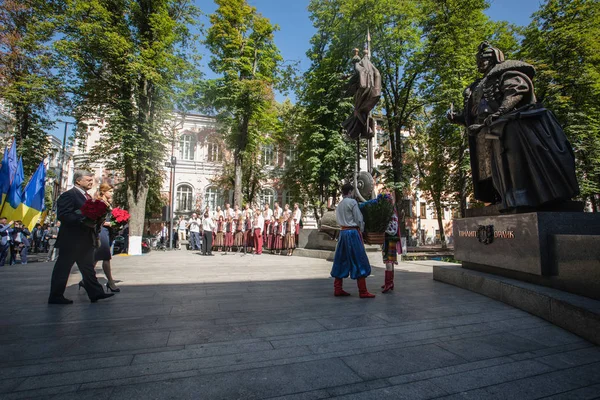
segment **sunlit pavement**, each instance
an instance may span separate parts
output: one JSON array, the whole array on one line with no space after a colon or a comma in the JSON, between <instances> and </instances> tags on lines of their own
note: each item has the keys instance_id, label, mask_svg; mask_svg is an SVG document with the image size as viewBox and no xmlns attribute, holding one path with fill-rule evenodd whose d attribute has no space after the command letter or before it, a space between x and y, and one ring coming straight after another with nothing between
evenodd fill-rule
<instances>
[{"instance_id":1,"label":"sunlit pavement","mask_svg":"<svg viewBox=\"0 0 600 400\"><path fill-rule=\"evenodd\" d=\"M347 279L343 287L353 295L346 298L334 298L329 262L317 259L268 255L259 256L232 254L206 257L184 250L172 252L154 252L141 257L114 257L113 273L122 291L110 299L91 304L83 291L77 291L78 274L74 268L65 295L76 303L64 306L46 304L53 264L39 263L0 268L0 399L263 399L270 398L301 399L343 398L348 399L428 399L433 398L476 399L595 398L600 396L600 349L583 340L536 317L480 295L432 280L430 263L402 263L396 272L395 292L382 295L383 271L379 253L370 254L374 268L367 284L376 299L359 299L355 282ZM98 267L100 282L107 282Z\"/></svg>"}]
</instances>

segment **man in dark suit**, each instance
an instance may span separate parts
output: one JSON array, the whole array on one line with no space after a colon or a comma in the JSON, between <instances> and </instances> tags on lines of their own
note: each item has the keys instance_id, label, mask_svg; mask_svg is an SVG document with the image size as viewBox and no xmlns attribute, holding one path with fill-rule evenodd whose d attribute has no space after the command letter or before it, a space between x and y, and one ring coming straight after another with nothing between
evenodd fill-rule
<instances>
[{"instance_id":1,"label":"man in dark suit","mask_svg":"<svg viewBox=\"0 0 600 400\"><path fill-rule=\"evenodd\" d=\"M72 266L76 262L83 277L83 284L91 302L94 303L98 300L113 296L113 294L104 293L103 289L97 279L94 268L94 255L96 240L96 234L95 229L88 226L83 223L84 218L80 210L86 200L92 198L87 192L93 185L93 174L86 171L74 171L74 187L60 196L57 202L57 218L62 222L57 241L60 248L59 255L52 274L51 289L48 304L70 304L74 302L64 297L64 293Z\"/></svg>"}]
</instances>

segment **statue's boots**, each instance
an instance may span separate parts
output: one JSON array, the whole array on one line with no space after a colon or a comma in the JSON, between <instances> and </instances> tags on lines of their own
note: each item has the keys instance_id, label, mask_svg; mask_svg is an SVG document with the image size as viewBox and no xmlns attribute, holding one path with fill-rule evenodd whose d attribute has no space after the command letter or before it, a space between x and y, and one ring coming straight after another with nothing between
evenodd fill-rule
<instances>
[{"instance_id":1,"label":"statue's boots","mask_svg":"<svg viewBox=\"0 0 600 400\"><path fill-rule=\"evenodd\" d=\"M376 296L368 292L366 285L366 279L363 277L357 279L357 284L359 291L359 297L362 298L373 298Z\"/></svg>"},{"instance_id":2,"label":"statue's boots","mask_svg":"<svg viewBox=\"0 0 600 400\"><path fill-rule=\"evenodd\" d=\"M385 274L385 282L383 287L382 293L386 293L389 291L394 289L394 271L387 271L386 269Z\"/></svg>"},{"instance_id":3,"label":"statue's boots","mask_svg":"<svg viewBox=\"0 0 600 400\"><path fill-rule=\"evenodd\" d=\"M334 283L334 296L350 296L350 293L347 292L342 289L343 285L343 279L339 278L335 278Z\"/></svg>"}]
</instances>

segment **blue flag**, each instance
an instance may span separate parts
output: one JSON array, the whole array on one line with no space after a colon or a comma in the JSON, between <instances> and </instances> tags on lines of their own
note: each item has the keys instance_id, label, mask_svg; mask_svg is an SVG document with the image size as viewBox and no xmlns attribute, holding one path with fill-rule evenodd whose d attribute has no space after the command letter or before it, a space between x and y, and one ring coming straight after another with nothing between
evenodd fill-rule
<instances>
[{"instance_id":1,"label":"blue flag","mask_svg":"<svg viewBox=\"0 0 600 400\"><path fill-rule=\"evenodd\" d=\"M40 218L45 208L45 189L46 169L44 163L42 161L28 183L24 191L23 206L23 222L28 228L31 231Z\"/></svg>"},{"instance_id":2,"label":"blue flag","mask_svg":"<svg viewBox=\"0 0 600 400\"><path fill-rule=\"evenodd\" d=\"M11 183L14 178L17 168L18 163L17 162L16 144L14 138L10 148L5 149L0 170L0 209L2 209L4 203L9 191Z\"/></svg>"},{"instance_id":3,"label":"blue flag","mask_svg":"<svg viewBox=\"0 0 600 400\"><path fill-rule=\"evenodd\" d=\"M22 186L24 181L24 176L22 158L19 158L17 169L10 185L9 191L3 206L1 214L7 217L9 221L14 221L21 220L23 216L21 204L23 199L23 190Z\"/></svg>"}]
</instances>

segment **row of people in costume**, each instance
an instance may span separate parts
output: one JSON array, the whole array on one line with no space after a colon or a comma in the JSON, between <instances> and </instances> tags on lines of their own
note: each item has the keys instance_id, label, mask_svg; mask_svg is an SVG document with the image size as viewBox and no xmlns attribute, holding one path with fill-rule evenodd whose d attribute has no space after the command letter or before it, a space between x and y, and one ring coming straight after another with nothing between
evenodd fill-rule
<instances>
[{"instance_id":1,"label":"row of people in costume","mask_svg":"<svg viewBox=\"0 0 600 400\"><path fill-rule=\"evenodd\" d=\"M238 251L253 252L261 255L264 249L269 250L274 254L281 254L292 255L293 251L296 246L296 239L298 227L293 214L284 212L277 220L273 215L267 220L260 211L255 209L252 217L249 213L241 214L236 218L232 216L227 217L219 216L216 225L213 248L217 251Z\"/></svg>"}]
</instances>

